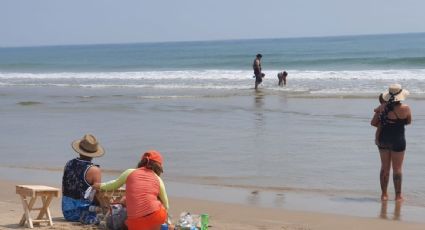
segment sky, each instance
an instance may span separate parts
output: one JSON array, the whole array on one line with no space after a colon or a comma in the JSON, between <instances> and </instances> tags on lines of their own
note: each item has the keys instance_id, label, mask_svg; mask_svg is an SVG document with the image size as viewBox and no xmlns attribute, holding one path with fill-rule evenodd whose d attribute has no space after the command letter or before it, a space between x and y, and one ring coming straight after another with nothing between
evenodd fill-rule
<instances>
[{"instance_id":1,"label":"sky","mask_svg":"<svg viewBox=\"0 0 425 230\"><path fill-rule=\"evenodd\" d=\"M276 38L326 36L425 32L425 0L419 0L99 0L0 0L0 47L83 44L133 43L146 42L183 41Z\"/></svg>"}]
</instances>

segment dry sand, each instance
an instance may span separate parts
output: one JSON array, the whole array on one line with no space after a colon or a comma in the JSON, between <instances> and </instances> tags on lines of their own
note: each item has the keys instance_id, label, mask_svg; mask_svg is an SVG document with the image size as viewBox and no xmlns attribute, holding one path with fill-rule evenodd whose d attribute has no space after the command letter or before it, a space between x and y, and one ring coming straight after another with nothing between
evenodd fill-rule
<instances>
[{"instance_id":1,"label":"dry sand","mask_svg":"<svg viewBox=\"0 0 425 230\"><path fill-rule=\"evenodd\" d=\"M294 211L290 211L282 209L262 208L253 206L215 202L185 198L170 197L171 213L175 218L183 211L189 211L193 213L208 213L210 216L211 229L222 230L270 229L291 230L352 230L357 229L390 230L425 229L425 223L416 223L401 221L387 220L375 218L366 218L329 214ZM15 186L19 182L4 181L0 181L1 190L0 191L0 229L16 229L23 228L17 225L22 215L23 211L19 198L15 193ZM54 222L54 226L35 227L35 229L93 229L93 227L87 226L83 226L77 223L70 223L63 220L60 209L60 199L56 199L52 202L51 209Z\"/></svg>"}]
</instances>

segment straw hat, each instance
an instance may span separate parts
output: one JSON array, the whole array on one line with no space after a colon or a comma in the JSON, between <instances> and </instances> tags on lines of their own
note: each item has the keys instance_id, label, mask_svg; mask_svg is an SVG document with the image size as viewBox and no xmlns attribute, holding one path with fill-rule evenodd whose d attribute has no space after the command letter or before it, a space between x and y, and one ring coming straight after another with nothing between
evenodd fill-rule
<instances>
[{"instance_id":1,"label":"straw hat","mask_svg":"<svg viewBox=\"0 0 425 230\"><path fill-rule=\"evenodd\" d=\"M76 140L72 142L72 148L79 154L85 156L94 158L95 157L99 157L103 155L104 155L104 150L99 144L97 140L93 135L89 134L85 134L83 138L80 140Z\"/></svg>"},{"instance_id":2,"label":"straw hat","mask_svg":"<svg viewBox=\"0 0 425 230\"><path fill-rule=\"evenodd\" d=\"M392 96L394 96L394 101L401 101L405 100L408 95L409 95L409 91L405 90L407 89L402 89L401 85L399 84L391 84L389 87L388 92L384 92L383 94L383 98L385 101L389 101Z\"/></svg>"}]
</instances>

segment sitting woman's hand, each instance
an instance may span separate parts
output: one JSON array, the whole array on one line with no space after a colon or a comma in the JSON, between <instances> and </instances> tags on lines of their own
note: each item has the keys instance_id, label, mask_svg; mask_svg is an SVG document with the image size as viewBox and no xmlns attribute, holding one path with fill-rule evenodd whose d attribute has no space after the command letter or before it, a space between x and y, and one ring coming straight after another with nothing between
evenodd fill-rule
<instances>
[{"instance_id":1,"label":"sitting woman's hand","mask_svg":"<svg viewBox=\"0 0 425 230\"><path fill-rule=\"evenodd\" d=\"M100 190L101 184L102 183L94 183L92 186L92 188L96 189L98 192Z\"/></svg>"},{"instance_id":2,"label":"sitting woman's hand","mask_svg":"<svg viewBox=\"0 0 425 230\"><path fill-rule=\"evenodd\" d=\"M126 207L126 196L123 196L120 201L121 204L125 207Z\"/></svg>"}]
</instances>

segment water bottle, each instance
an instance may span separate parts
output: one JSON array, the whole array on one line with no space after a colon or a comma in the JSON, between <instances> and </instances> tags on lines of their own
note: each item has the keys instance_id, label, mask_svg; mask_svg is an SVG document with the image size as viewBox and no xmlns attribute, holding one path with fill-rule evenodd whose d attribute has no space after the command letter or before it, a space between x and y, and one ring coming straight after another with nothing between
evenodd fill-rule
<instances>
[{"instance_id":1,"label":"water bottle","mask_svg":"<svg viewBox=\"0 0 425 230\"><path fill-rule=\"evenodd\" d=\"M89 206L89 210L88 208L89 212L97 212L97 207L93 205Z\"/></svg>"},{"instance_id":2,"label":"water bottle","mask_svg":"<svg viewBox=\"0 0 425 230\"><path fill-rule=\"evenodd\" d=\"M208 230L209 222L209 215L207 214L201 214L201 230Z\"/></svg>"}]
</instances>

